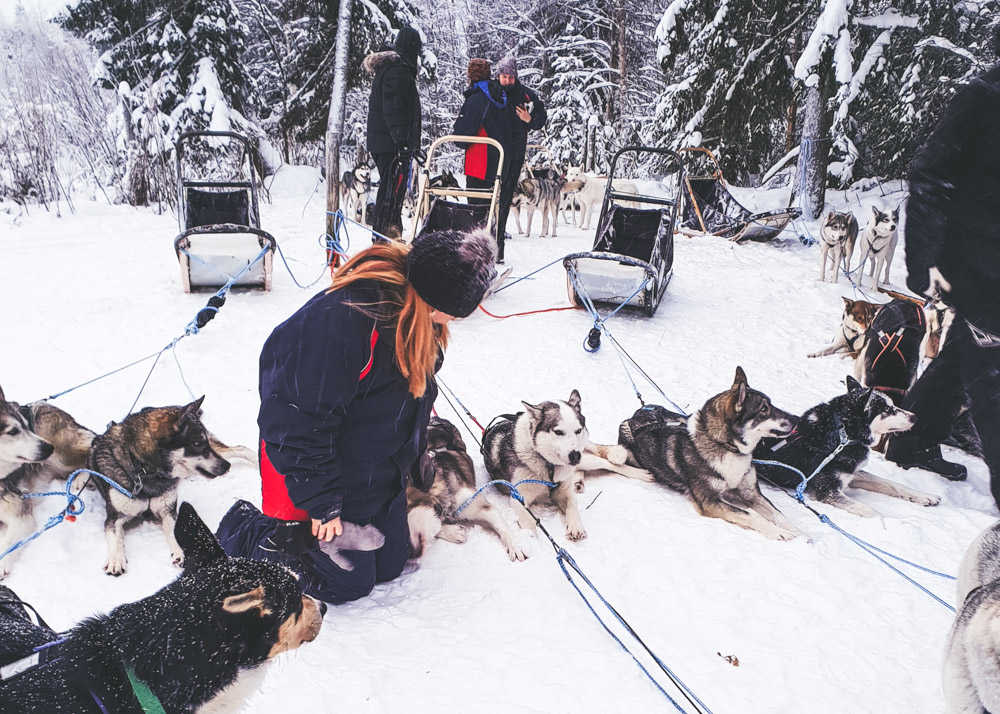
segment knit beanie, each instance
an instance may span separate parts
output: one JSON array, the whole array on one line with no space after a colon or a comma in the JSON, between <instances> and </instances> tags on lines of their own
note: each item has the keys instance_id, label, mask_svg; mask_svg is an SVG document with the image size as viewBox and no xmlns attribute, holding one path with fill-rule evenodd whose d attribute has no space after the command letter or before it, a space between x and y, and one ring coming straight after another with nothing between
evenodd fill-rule
<instances>
[{"instance_id":1,"label":"knit beanie","mask_svg":"<svg viewBox=\"0 0 1000 714\"><path fill-rule=\"evenodd\" d=\"M480 58L474 58L469 60L467 71L468 83L471 85L480 81L489 80L491 76L491 64L488 60Z\"/></svg>"},{"instance_id":2,"label":"knit beanie","mask_svg":"<svg viewBox=\"0 0 1000 714\"><path fill-rule=\"evenodd\" d=\"M497 74L505 74L517 78L517 64L516 59L512 56L507 56L500 61L496 66Z\"/></svg>"},{"instance_id":3,"label":"knit beanie","mask_svg":"<svg viewBox=\"0 0 1000 714\"><path fill-rule=\"evenodd\" d=\"M467 317L475 310L496 277L495 260L495 243L491 234L484 230L465 232L454 230L442 230L427 233L416 238L407 257L407 277L420 297L436 310L458 318Z\"/></svg>"}]
</instances>

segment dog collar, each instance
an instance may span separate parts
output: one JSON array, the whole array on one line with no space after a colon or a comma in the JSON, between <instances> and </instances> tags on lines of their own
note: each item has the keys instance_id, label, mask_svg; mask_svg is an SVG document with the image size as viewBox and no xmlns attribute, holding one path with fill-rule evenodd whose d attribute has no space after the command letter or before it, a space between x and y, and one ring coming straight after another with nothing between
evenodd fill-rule
<instances>
[{"instance_id":1,"label":"dog collar","mask_svg":"<svg viewBox=\"0 0 1000 714\"><path fill-rule=\"evenodd\" d=\"M134 668L129 665L124 668L134 695L141 708L145 714L166 714L165 710L155 693L150 689L148 685L137 676Z\"/></svg>"}]
</instances>

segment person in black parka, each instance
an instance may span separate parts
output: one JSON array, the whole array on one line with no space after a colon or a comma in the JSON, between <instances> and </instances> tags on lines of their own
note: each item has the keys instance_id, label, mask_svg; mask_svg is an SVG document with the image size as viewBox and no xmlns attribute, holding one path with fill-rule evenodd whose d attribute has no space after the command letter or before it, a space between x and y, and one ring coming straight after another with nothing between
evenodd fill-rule
<instances>
[{"instance_id":1,"label":"person in black parka","mask_svg":"<svg viewBox=\"0 0 1000 714\"><path fill-rule=\"evenodd\" d=\"M939 294L957 313L942 350L906 395L901 407L915 412L918 421L911 431L891 438L885 455L902 466L927 468L957 481L966 477L966 467L943 460L939 445L948 435L964 403L969 402L971 418L980 435L995 500L1000 507L1000 289L1000 140L1000 63L958 90L938 125L911 164L905 235L908 286L919 294ZM1000 27L993 42L1000 55Z\"/></svg>"},{"instance_id":2,"label":"person in black parka","mask_svg":"<svg viewBox=\"0 0 1000 714\"><path fill-rule=\"evenodd\" d=\"M398 208L392 206L393 164L397 160L408 169L413 155L421 146L421 105L416 83L419 55L422 45L419 33L411 26L403 26L398 33L393 50L368 54L362 65L373 77L367 122L367 148L375 161L379 174L379 185L376 202L373 229L384 234L401 228L401 202Z\"/></svg>"},{"instance_id":3,"label":"person in black parka","mask_svg":"<svg viewBox=\"0 0 1000 714\"><path fill-rule=\"evenodd\" d=\"M464 94L465 100L453 128L453 134L464 136L484 136L497 140L504 148L510 145L510 127L505 111L507 103L506 94L497 81L491 78L491 65L486 59L474 58L469 61L467 72L469 85ZM465 151L464 172L466 176L466 186L470 188L492 188L495 182L500 153L494 148L479 144L468 146ZM470 203L490 202L482 198L469 198Z\"/></svg>"},{"instance_id":4,"label":"person in black parka","mask_svg":"<svg viewBox=\"0 0 1000 714\"><path fill-rule=\"evenodd\" d=\"M499 259L503 262L506 226L515 190L525 160L528 131L544 128L547 118L545 106L535 91L523 85L519 80L516 60L509 55L496 65L498 79L507 96L506 114L510 135L509 143L504 146L505 153L498 222L498 249Z\"/></svg>"},{"instance_id":5,"label":"person in black parka","mask_svg":"<svg viewBox=\"0 0 1000 714\"><path fill-rule=\"evenodd\" d=\"M447 341L447 322L473 312L495 277L493 238L483 231L464 233L450 230L428 233L411 245L383 241L361 252L337 270L331 287L315 296L271 333L260 355L259 457L262 485L262 511L247 501L238 501L220 522L217 537L229 555L277 560L300 574L303 591L326 602L339 603L368 595L375 583L397 578L410 554L406 501L408 479L425 491L434 480L420 464L426 448L426 431L437 389L435 379ZM362 526L373 524L385 537L384 545L376 551L345 551L354 568L341 568L329 551L343 531L344 520Z\"/></svg>"}]
</instances>

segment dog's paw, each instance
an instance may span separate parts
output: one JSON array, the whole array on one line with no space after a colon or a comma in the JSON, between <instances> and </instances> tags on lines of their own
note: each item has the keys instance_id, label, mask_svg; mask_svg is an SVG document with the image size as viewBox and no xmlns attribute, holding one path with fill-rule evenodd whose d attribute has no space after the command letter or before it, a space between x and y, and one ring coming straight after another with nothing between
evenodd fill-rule
<instances>
[{"instance_id":1,"label":"dog's paw","mask_svg":"<svg viewBox=\"0 0 1000 714\"><path fill-rule=\"evenodd\" d=\"M569 540L576 542L586 538L587 534L581 523L573 524L567 523L566 530L566 535Z\"/></svg>"},{"instance_id":2,"label":"dog's paw","mask_svg":"<svg viewBox=\"0 0 1000 714\"><path fill-rule=\"evenodd\" d=\"M512 562L518 562L525 561L529 557L526 549L514 543L506 544L506 551L508 556Z\"/></svg>"},{"instance_id":3,"label":"dog's paw","mask_svg":"<svg viewBox=\"0 0 1000 714\"><path fill-rule=\"evenodd\" d=\"M787 529L777 529L774 535L774 539L782 541L788 541L793 540L801 534L799 532Z\"/></svg>"},{"instance_id":4,"label":"dog's paw","mask_svg":"<svg viewBox=\"0 0 1000 714\"><path fill-rule=\"evenodd\" d=\"M927 494L912 500L919 505L927 506L927 507L940 505L941 497L939 496Z\"/></svg>"},{"instance_id":5,"label":"dog's paw","mask_svg":"<svg viewBox=\"0 0 1000 714\"><path fill-rule=\"evenodd\" d=\"M104 572L109 575L117 577L123 574L126 570L127 561L124 556L116 556L108 559L104 566Z\"/></svg>"},{"instance_id":6,"label":"dog's paw","mask_svg":"<svg viewBox=\"0 0 1000 714\"><path fill-rule=\"evenodd\" d=\"M6 567L0 566L0 580L4 579L10 574L10 570Z\"/></svg>"},{"instance_id":7,"label":"dog's paw","mask_svg":"<svg viewBox=\"0 0 1000 714\"><path fill-rule=\"evenodd\" d=\"M184 556L182 550L171 550L171 558L172 564L176 567L183 568L184 562Z\"/></svg>"}]
</instances>

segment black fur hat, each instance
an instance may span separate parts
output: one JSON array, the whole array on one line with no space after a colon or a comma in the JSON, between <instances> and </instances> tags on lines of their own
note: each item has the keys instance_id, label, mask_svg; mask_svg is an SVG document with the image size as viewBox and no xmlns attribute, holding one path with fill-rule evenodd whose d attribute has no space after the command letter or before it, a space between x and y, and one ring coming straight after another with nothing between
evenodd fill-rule
<instances>
[{"instance_id":1,"label":"black fur hat","mask_svg":"<svg viewBox=\"0 0 1000 714\"><path fill-rule=\"evenodd\" d=\"M424 234L415 240L407 257L407 277L420 297L435 309L454 317L466 317L474 311L496 277L495 260L495 243L493 238L485 229L469 233L455 230L442 230Z\"/></svg>"}]
</instances>

